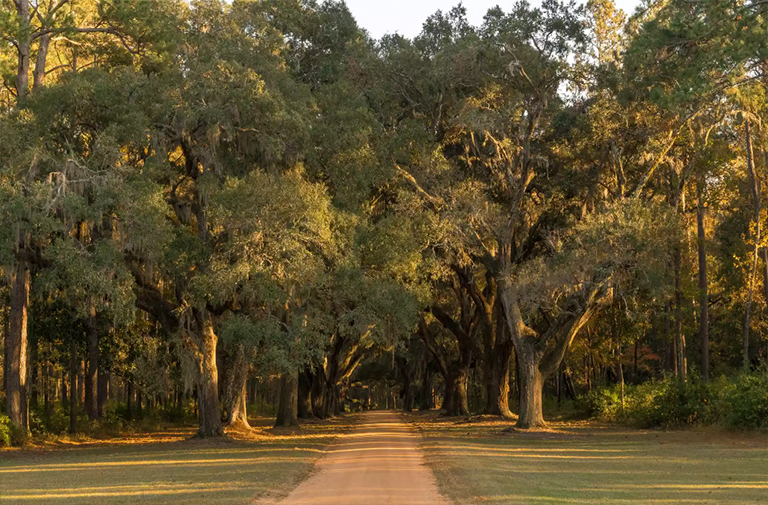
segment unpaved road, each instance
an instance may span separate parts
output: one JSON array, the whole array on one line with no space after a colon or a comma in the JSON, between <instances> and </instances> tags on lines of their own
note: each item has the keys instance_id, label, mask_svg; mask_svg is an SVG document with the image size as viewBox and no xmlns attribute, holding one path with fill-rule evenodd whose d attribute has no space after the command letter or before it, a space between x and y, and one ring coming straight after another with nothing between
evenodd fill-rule
<instances>
[{"instance_id":1,"label":"unpaved road","mask_svg":"<svg viewBox=\"0 0 768 505\"><path fill-rule=\"evenodd\" d=\"M439 494L432 471L425 466L423 457L418 447L420 436L415 430L404 423L397 413L390 412L368 412L363 415L360 424L333 444L328 455L317 463L316 472L281 501L278 505L449 505L448 501Z\"/></svg>"}]
</instances>

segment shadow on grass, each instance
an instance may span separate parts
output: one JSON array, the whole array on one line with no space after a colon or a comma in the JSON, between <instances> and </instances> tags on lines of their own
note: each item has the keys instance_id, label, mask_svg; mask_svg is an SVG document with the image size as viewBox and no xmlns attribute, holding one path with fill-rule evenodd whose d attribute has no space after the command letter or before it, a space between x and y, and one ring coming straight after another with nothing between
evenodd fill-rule
<instances>
[{"instance_id":1,"label":"shadow on grass","mask_svg":"<svg viewBox=\"0 0 768 505\"><path fill-rule=\"evenodd\" d=\"M245 504L266 493L278 493L289 490L308 475L316 461L336 434L346 429L347 423L343 418L333 422L313 423L291 433L268 430L239 431L222 440L188 438L195 432L191 429L149 434L140 434L122 439L63 443L40 450L5 451L0 457L0 504L130 504ZM254 421L254 425L268 425L268 421Z\"/></svg>"},{"instance_id":2,"label":"shadow on grass","mask_svg":"<svg viewBox=\"0 0 768 505\"><path fill-rule=\"evenodd\" d=\"M680 503L749 505L768 503L768 433L738 434L714 431L665 431L625 429L589 422L553 423L548 429L534 432L515 431L502 433L512 422L489 418L479 419L475 422L427 415L409 416L425 436L423 447L443 492L462 505L480 504L676 504Z\"/></svg>"}]
</instances>

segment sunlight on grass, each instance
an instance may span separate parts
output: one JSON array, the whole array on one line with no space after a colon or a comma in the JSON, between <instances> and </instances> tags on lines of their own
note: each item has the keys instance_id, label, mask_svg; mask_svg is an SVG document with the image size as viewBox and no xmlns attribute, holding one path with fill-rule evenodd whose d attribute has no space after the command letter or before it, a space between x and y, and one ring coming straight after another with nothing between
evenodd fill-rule
<instances>
[{"instance_id":1,"label":"sunlight on grass","mask_svg":"<svg viewBox=\"0 0 768 505\"><path fill-rule=\"evenodd\" d=\"M675 432L628 430L587 423L553 424L549 429L533 432L501 433L509 422L483 419L476 423L428 416L411 416L426 438L423 445L428 463L433 469L441 489L458 504L469 505L493 503L501 505L534 504L724 504L741 505L768 504L768 437L764 434L741 434L685 431Z\"/></svg>"},{"instance_id":2,"label":"sunlight on grass","mask_svg":"<svg viewBox=\"0 0 768 505\"><path fill-rule=\"evenodd\" d=\"M78 445L57 443L51 451L41 449L5 451L0 459L0 503L81 505L90 503L108 505L139 504L247 504L266 493L278 495L291 489L308 475L317 459L322 456L333 437L347 428L348 419L325 424L307 425L298 430L270 430L239 433L227 440L203 440L193 439L146 443L154 437L145 434L129 437L137 443L129 444L123 438L112 441L85 441Z\"/></svg>"}]
</instances>

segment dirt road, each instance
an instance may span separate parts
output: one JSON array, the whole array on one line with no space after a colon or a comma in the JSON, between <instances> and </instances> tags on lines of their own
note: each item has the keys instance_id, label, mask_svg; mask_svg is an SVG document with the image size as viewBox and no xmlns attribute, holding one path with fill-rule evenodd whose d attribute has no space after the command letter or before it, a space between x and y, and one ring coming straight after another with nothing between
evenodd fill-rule
<instances>
[{"instance_id":1,"label":"dirt road","mask_svg":"<svg viewBox=\"0 0 768 505\"><path fill-rule=\"evenodd\" d=\"M315 473L281 501L278 505L448 505L448 501L439 494L431 470L424 465L423 457L418 447L420 436L415 430L404 423L397 413L390 412L369 412L364 414L360 424L350 432L344 435L332 446L328 455L318 462Z\"/></svg>"}]
</instances>

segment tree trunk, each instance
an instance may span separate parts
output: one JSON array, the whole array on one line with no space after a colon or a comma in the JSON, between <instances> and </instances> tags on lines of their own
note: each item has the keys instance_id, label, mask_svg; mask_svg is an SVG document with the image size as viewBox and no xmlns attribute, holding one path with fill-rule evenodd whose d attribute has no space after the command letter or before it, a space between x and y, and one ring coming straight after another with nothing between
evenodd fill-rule
<instances>
[{"instance_id":1,"label":"tree trunk","mask_svg":"<svg viewBox=\"0 0 768 505\"><path fill-rule=\"evenodd\" d=\"M518 351L518 357L519 367L517 371L520 383L521 392L520 397L519 415L517 423L517 427L525 429L541 427L546 425L543 416L543 404L542 400L544 379L539 369L538 364L539 360L537 357L536 352L527 345L521 345Z\"/></svg>"},{"instance_id":2,"label":"tree trunk","mask_svg":"<svg viewBox=\"0 0 768 505\"><path fill-rule=\"evenodd\" d=\"M218 374L216 360L216 354L218 339L214 331L210 315L204 315L198 355L198 365L199 369L198 378L199 425L198 436L202 437L223 436L223 430L220 411L218 389Z\"/></svg>"},{"instance_id":3,"label":"tree trunk","mask_svg":"<svg viewBox=\"0 0 768 505\"><path fill-rule=\"evenodd\" d=\"M318 418L325 418L324 403L325 391L326 387L325 374L322 367L318 366L313 374L311 397L311 407L313 415Z\"/></svg>"},{"instance_id":4,"label":"tree trunk","mask_svg":"<svg viewBox=\"0 0 768 505\"><path fill-rule=\"evenodd\" d=\"M78 397L77 393L78 389L78 370L79 366L78 351L78 346L76 341L73 338L70 344L69 369L70 380L69 399L70 421L69 432L74 434L77 430L77 423Z\"/></svg>"},{"instance_id":5,"label":"tree trunk","mask_svg":"<svg viewBox=\"0 0 768 505\"><path fill-rule=\"evenodd\" d=\"M133 405L134 397L134 391L133 384L130 380L127 383L127 391L126 395L127 399L126 402L127 414L127 418L130 422L134 417L133 413L134 409Z\"/></svg>"},{"instance_id":6,"label":"tree trunk","mask_svg":"<svg viewBox=\"0 0 768 505\"><path fill-rule=\"evenodd\" d=\"M249 367L249 363L246 358L245 351L242 345L238 345L234 355L234 359L229 368L229 373L227 376L225 398L225 408L227 412L227 424L230 426L235 426L243 428L250 428L247 417L247 384Z\"/></svg>"},{"instance_id":7,"label":"tree trunk","mask_svg":"<svg viewBox=\"0 0 768 505\"><path fill-rule=\"evenodd\" d=\"M283 373L281 377L280 394L278 406L277 418L275 423L275 427L284 426L292 426L298 424L297 406L298 406L298 380L296 371L288 373Z\"/></svg>"},{"instance_id":8,"label":"tree trunk","mask_svg":"<svg viewBox=\"0 0 768 505\"><path fill-rule=\"evenodd\" d=\"M31 48L30 5L28 0L16 0L17 13L19 24L19 31L20 35L17 47L18 56L16 81L17 99L20 102L27 94L28 88Z\"/></svg>"},{"instance_id":9,"label":"tree trunk","mask_svg":"<svg viewBox=\"0 0 768 505\"><path fill-rule=\"evenodd\" d=\"M52 34L48 33L39 37L38 40L37 54L33 74L33 91L43 86L46 75L46 65L48 52Z\"/></svg>"},{"instance_id":10,"label":"tree trunk","mask_svg":"<svg viewBox=\"0 0 768 505\"><path fill-rule=\"evenodd\" d=\"M8 362L8 375L6 385L6 409L11 423L26 430L28 429L27 374L27 357L28 337L27 333L30 277L30 272L25 262L20 261L15 270L12 285L9 331L6 336L8 352L5 358Z\"/></svg>"},{"instance_id":11,"label":"tree trunk","mask_svg":"<svg viewBox=\"0 0 768 505\"><path fill-rule=\"evenodd\" d=\"M433 394L432 375L427 364L424 368L419 395L419 411L425 411L433 409Z\"/></svg>"},{"instance_id":12,"label":"tree trunk","mask_svg":"<svg viewBox=\"0 0 768 505\"><path fill-rule=\"evenodd\" d=\"M303 419L308 419L313 417L312 408L312 396L313 376L311 367L307 367L298 376L298 393L297 417Z\"/></svg>"},{"instance_id":13,"label":"tree trunk","mask_svg":"<svg viewBox=\"0 0 768 505\"><path fill-rule=\"evenodd\" d=\"M468 391L469 363L460 363L451 375L451 379L446 381L446 398L444 407L448 416L464 416L469 414L468 401Z\"/></svg>"},{"instance_id":14,"label":"tree trunk","mask_svg":"<svg viewBox=\"0 0 768 505\"><path fill-rule=\"evenodd\" d=\"M99 360L99 350L98 327L95 307L92 307L88 321L88 362L87 371L85 379L85 405L88 416L90 420L95 420L99 418L98 401L98 382Z\"/></svg>"},{"instance_id":15,"label":"tree trunk","mask_svg":"<svg viewBox=\"0 0 768 505\"><path fill-rule=\"evenodd\" d=\"M709 380L709 338L708 327L709 323L708 306L709 301L708 292L707 266L706 249L705 241L704 210L701 181L697 187L697 242L698 256L699 278L700 311L699 332L701 351L701 376L704 381Z\"/></svg>"},{"instance_id":16,"label":"tree trunk","mask_svg":"<svg viewBox=\"0 0 768 505\"><path fill-rule=\"evenodd\" d=\"M682 266L682 245L678 244L675 253L675 317L676 329L675 327L678 378L684 381L687 380L687 357L685 337L683 330L683 298L681 274Z\"/></svg>"},{"instance_id":17,"label":"tree trunk","mask_svg":"<svg viewBox=\"0 0 768 505\"><path fill-rule=\"evenodd\" d=\"M501 416L505 418L512 418L513 415L509 407L509 377L512 348L511 342L507 341L501 347L497 346L497 353L491 357L490 363L487 363L485 367L486 383L486 401L484 410L484 414L490 415Z\"/></svg>"},{"instance_id":18,"label":"tree trunk","mask_svg":"<svg viewBox=\"0 0 768 505\"><path fill-rule=\"evenodd\" d=\"M748 371L750 362L749 357L749 349L750 345L749 338L751 319L751 309L761 238L761 222L760 215L761 211L760 192L760 181L756 176L755 170L751 137L750 120L745 120L745 131L747 162L747 166L753 200L755 225L755 232L753 237L751 237L754 242L753 263L752 261L748 290L742 335L743 357L743 368Z\"/></svg>"}]
</instances>

